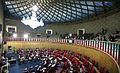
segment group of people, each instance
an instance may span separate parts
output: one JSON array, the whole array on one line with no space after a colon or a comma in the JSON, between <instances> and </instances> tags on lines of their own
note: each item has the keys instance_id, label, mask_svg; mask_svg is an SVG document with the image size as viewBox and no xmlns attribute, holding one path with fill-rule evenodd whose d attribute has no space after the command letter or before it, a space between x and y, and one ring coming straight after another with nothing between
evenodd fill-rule
<instances>
[{"instance_id":1,"label":"group of people","mask_svg":"<svg viewBox=\"0 0 120 73\"><path fill-rule=\"evenodd\" d=\"M45 49L47 48L41 49L38 48L34 49L22 49L16 50L17 57L16 59L19 63L19 65L25 64L29 64L26 62L30 62L33 61L34 63L37 62L36 65L28 67L28 66L23 69L23 73L96 73L98 71L101 73L110 73L106 69L102 67L99 70L98 64L99 63L94 60L90 60L90 58L86 56L84 56L79 53L74 52L69 50L53 49L49 48L51 49Z\"/></svg>"},{"instance_id":2,"label":"group of people","mask_svg":"<svg viewBox=\"0 0 120 73\"><path fill-rule=\"evenodd\" d=\"M37 66L35 66L36 70L33 70L36 73L42 72L43 73L94 73L96 72L95 67L96 65L97 67L97 62L94 61L94 64L92 61L92 64L89 60L89 57L83 56L81 54L66 50L54 49L21 49L17 51L18 57L19 62L22 64L26 62L34 60L35 61L37 60L38 61L42 63L43 64L41 64ZM30 73L28 72L32 70L32 69L28 70L28 68L25 68L24 72L26 73Z\"/></svg>"}]
</instances>

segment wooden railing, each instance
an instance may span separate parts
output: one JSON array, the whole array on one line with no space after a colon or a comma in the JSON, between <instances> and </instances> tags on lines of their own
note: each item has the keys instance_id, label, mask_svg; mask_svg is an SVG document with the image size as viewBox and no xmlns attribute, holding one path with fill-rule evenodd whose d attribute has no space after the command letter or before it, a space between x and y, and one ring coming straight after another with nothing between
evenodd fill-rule
<instances>
[{"instance_id":1,"label":"wooden railing","mask_svg":"<svg viewBox=\"0 0 120 73\"><path fill-rule=\"evenodd\" d=\"M75 39L69 40L71 39L66 39L52 38L30 38L26 39L22 38L4 38L4 41L31 41L36 42L34 41L39 42L47 42L62 43L71 43L85 46L86 47L94 48L102 51L105 53L109 54L110 56L114 58L114 59L118 64L120 67L120 43L113 42L103 41L88 40L83 40Z\"/></svg>"}]
</instances>

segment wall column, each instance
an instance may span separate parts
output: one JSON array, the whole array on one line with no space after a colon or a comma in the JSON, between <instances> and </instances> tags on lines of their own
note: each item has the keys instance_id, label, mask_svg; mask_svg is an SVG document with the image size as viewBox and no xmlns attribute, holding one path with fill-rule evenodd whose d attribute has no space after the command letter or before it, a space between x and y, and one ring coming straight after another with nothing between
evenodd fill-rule
<instances>
[{"instance_id":1,"label":"wall column","mask_svg":"<svg viewBox=\"0 0 120 73\"><path fill-rule=\"evenodd\" d=\"M0 64L1 62L1 56L3 49L3 30L4 18L3 5L3 0L0 0Z\"/></svg>"}]
</instances>

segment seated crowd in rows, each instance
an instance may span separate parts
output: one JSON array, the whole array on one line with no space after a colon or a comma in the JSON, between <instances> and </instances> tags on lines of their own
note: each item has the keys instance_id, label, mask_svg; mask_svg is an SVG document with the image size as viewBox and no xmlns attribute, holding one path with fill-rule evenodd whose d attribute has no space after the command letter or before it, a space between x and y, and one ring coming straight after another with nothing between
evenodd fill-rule
<instances>
[{"instance_id":1,"label":"seated crowd in rows","mask_svg":"<svg viewBox=\"0 0 120 73\"><path fill-rule=\"evenodd\" d=\"M99 73L97 72L102 73L109 73L109 71L105 69L107 68L101 67L99 67L98 62L97 62L94 60L90 60L90 58L86 56L83 56L82 54L74 52L69 50L53 49L41 49L35 48L37 49L18 49L16 52L16 56L17 56L16 60L14 59L12 58L14 57L8 58L8 60L10 64L10 65L14 63L11 62L17 63L14 61L18 61L19 65L27 64L31 62L32 60L35 64L36 62L36 65L28 67L28 66L24 68L22 72L25 73Z\"/></svg>"},{"instance_id":2,"label":"seated crowd in rows","mask_svg":"<svg viewBox=\"0 0 120 73\"><path fill-rule=\"evenodd\" d=\"M16 52L19 54L18 57L19 63L22 64L26 62L33 61L31 60L38 61L42 61L40 62L43 64L37 65L33 68L34 67L26 68L25 67L24 73L34 72L37 73L96 73L96 69L97 70L101 73L109 73L107 69L103 68L104 67L98 68L98 63L94 60L90 61L90 58L86 56L82 56L81 54L70 51L57 49L31 49L23 50L25 49L21 49Z\"/></svg>"}]
</instances>

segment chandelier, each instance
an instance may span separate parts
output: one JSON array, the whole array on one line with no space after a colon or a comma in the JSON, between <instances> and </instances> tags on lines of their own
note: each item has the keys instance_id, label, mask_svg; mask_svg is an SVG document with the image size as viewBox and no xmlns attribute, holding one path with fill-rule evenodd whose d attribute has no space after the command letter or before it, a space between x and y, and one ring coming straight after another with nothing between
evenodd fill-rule
<instances>
[{"instance_id":1,"label":"chandelier","mask_svg":"<svg viewBox=\"0 0 120 73\"><path fill-rule=\"evenodd\" d=\"M23 23L26 25L28 25L32 28L34 29L40 26L44 26L44 23L42 19L41 18L39 22L37 19L36 10L37 12L38 8L35 4L32 8L32 16L31 17L27 16L27 18L23 17L21 21Z\"/></svg>"}]
</instances>

